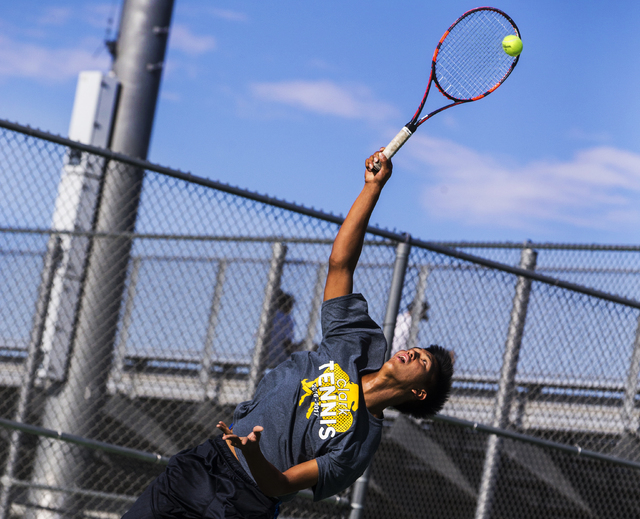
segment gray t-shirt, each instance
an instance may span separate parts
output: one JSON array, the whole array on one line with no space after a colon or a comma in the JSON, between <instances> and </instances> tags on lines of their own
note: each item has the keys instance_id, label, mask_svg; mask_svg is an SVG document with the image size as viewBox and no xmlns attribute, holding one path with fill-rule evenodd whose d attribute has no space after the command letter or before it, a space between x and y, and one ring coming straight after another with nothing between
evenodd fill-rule
<instances>
[{"instance_id":1,"label":"gray t-shirt","mask_svg":"<svg viewBox=\"0 0 640 519\"><path fill-rule=\"evenodd\" d=\"M365 299L357 293L325 301L322 308L322 342L316 352L296 352L289 359L267 374L258 385L254 399L239 404L234 413L234 435L247 436L257 424L264 427L260 442L261 449L267 460L282 472L297 464L313 459L317 460L319 472L318 484L313 488L315 501L334 495L347 488L364 472L380 442L383 421L371 415L365 406L360 380L364 374L379 370L384 362L386 342L380 328L369 316ZM251 474L241 451L237 449L239 461L246 471Z\"/></svg>"}]
</instances>

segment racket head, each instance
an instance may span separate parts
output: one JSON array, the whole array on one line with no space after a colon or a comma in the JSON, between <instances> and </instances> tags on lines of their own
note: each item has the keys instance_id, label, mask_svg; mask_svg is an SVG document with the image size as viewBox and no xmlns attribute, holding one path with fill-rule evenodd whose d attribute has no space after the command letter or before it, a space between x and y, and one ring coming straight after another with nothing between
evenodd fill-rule
<instances>
[{"instance_id":1,"label":"racket head","mask_svg":"<svg viewBox=\"0 0 640 519\"><path fill-rule=\"evenodd\" d=\"M466 12L453 23L440 39L433 56L431 75L434 82L443 95L455 102L466 102L478 100L488 95L504 82L519 61L519 56L514 57L505 53L502 47L502 40L508 35L520 36L520 32L514 21L503 11L490 7L479 7Z\"/></svg>"}]
</instances>

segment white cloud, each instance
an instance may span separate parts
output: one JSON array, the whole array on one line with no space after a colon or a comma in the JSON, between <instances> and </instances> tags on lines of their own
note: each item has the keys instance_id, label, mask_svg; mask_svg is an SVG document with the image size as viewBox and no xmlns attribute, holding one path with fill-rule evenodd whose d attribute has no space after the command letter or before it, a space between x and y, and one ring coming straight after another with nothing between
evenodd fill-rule
<instances>
[{"instance_id":1,"label":"white cloud","mask_svg":"<svg viewBox=\"0 0 640 519\"><path fill-rule=\"evenodd\" d=\"M633 229L640 225L640 155L611 147L597 147L577 152L572 160L560 161L533 162L523 166L511 165L452 142L417 134L412 139L412 144L406 152L428 166L430 183L423 188L422 204L430 214L472 225L496 224L503 227L526 229L538 229L555 223L587 228L620 230L624 228Z\"/></svg>"},{"instance_id":2,"label":"white cloud","mask_svg":"<svg viewBox=\"0 0 640 519\"><path fill-rule=\"evenodd\" d=\"M108 70L110 63L110 58L104 53L99 56L94 56L93 51L102 44L97 40L86 41L82 42L82 48L61 48L55 49L31 43L23 43L0 36L0 78L17 77L29 78L41 80L62 81L76 77L80 71L90 69Z\"/></svg>"},{"instance_id":3,"label":"white cloud","mask_svg":"<svg viewBox=\"0 0 640 519\"><path fill-rule=\"evenodd\" d=\"M182 24L175 24L171 30L169 45L173 48L190 55L198 55L216 49L216 41L214 37L209 35L199 36L193 34L188 27Z\"/></svg>"},{"instance_id":4,"label":"white cloud","mask_svg":"<svg viewBox=\"0 0 640 519\"><path fill-rule=\"evenodd\" d=\"M43 9L42 13L38 16L37 23L42 26L49 26L53 27L67 25L73 23L76 28L78 27L78 21L89 26L106 30L109 24L115 33L117 25L117 15L120 7L116 4L102 3L92 3L76 8L53 6L49 6Z\"/></svg>"},{"instance_id":5,"label":"white cloud","mask_svg":"<svg viewBox=\"0 0 640 519\"><path fill-rule=\"evenodd\" d=\"M368 87L357 85L342 86L330 81L306 81L300 80L271 83L258 83L251 86L252 94L259 99L284 104L319 114L336 116L351 119L381 120L396 114L394 107L375 99Z\"/></svg>"},{"instance_id":6,"label":"white cloud","mask_svg":"<svg viewBox=\"0 0 640 519\"><path fill-rule=\"evenodd\" d=\"M243 13L236 11L229 10L223 9L217 9L215 8L210 10L213 16L230 21L247 22L247 16Z\"/></svg>"},{"instance_id":7,"label":"white cloud","mask_svg":"<svg viewBox=\"0 0 640 519\"><path fill-rule=\"evenodd\" d=\"M72 16L73 12L71 8L65 7L47 7L38 19L38 23L44 25L49 25L58 26L66 24Z\"/></svg>"},{"instance_id":8,"label":"white cloud","mask_svg":"<svg viewBox=\"0 0 640 519\"><path fill-rule=\"evenodd\" d=\"M41 15L38 22L42 29L31 29L31 35L22 30L20 37L16 36L16 31L5 30L0 33L0 80L14 77L29 78L41 81L64 81L76 77L81 70L110 70L111 59L100 37L84 38L72 47L53 46L45 28L52 27L58 32L61 26L69 26L78 20L93 26L107 26L107 20L114 17L116 10L107 4L97 4L84 8L80 13L64 8L47 8ZM175 24L171 31L170 45L185 54L194 56L216 49L216 39L210 35L195 35L185 25ZM188 70L188 75L193 77L194 71Z\"/></svg>"}]
</instances>

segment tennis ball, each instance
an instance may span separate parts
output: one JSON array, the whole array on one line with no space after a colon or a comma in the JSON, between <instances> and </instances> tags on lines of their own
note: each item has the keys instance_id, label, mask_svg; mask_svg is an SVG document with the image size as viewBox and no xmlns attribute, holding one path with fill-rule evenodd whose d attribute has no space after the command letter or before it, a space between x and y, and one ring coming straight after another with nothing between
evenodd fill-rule
<instances>
[{"instance_id":1,"label":"tennis ball","mask_svg":"<svg viewBox=\"0 0 640 519\"><path fill-rule=\"evenodd\" d=\"M519 55L522 52L523 46L522 40L518 37L514 35L507 35L502 41L502 46L506 54L514 57Z\"/></svg>"}]
</instances>

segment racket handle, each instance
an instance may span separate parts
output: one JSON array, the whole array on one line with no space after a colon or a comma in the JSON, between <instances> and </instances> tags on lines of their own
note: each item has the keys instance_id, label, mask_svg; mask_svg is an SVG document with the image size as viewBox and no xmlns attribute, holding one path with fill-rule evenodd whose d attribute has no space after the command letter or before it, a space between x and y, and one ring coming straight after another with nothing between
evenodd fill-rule
<instances>
[{"instance_id":1,"label":"racket handle","mask_svg":"<svg viewBox=\"0 0 640 519\"><path fill-rule=\"evenodd\" d=\"M396 153L409 138L409 137L414 133L405 126L401 130L384 149L383 154L389 159L393 157ZM381 166L379 163L373 163L373 170L376 172L380 170Z\"/></svg>"}]
</instances>

